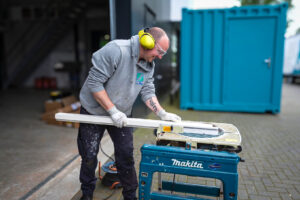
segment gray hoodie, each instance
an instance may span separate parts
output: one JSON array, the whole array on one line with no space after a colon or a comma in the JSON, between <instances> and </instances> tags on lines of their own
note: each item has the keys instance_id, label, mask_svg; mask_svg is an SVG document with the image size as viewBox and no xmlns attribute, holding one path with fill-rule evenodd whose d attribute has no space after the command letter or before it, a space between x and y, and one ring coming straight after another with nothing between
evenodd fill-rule
<instances>
[{"instance_id":1,"label":"gray hoodie","mask_svg":"<svg viewBox=\"0 0 300 200\"><path fill-rule=\"evenodd\" d=\"M90 113L96 115L108 115L108 114L95 99L92 93L101 91L101 90L105 89L110 99L117 108L128 116L131 114L133 104L140 92L144 102L155 95L155 90L153 82L154 62L150 63L142 60L138 62L139 54L139 40L137 34L128 40L115 40L110 42L93 54L92 61L93 66L90 70L89 74L80 92L80 100L83 107Z\"/></svg>"}]
</instances>

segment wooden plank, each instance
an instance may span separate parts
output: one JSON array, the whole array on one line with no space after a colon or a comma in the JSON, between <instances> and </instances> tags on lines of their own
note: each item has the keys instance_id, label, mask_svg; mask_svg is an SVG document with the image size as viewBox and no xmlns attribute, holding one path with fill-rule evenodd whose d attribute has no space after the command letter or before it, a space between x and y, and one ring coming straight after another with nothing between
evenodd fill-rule
<instances>
[{"instance_id":1,"label":"wooden plank","mask_svg":"<svg viewBox=\"0 0 300 200\"><path fill-rule=\"evenodd\" d=\"M205 129L218 131L220 129L219 128L207 123L201 122L187 121L175 122L159 120L144 119L138 118L128 118L127 127L143 128L147 128L156 129L161 125L172 126L181 126L185 128L192 128ZM54 118L58 121L78 122L81 123L99 124L102 125L113 125L113 122L111 118L107 116L86 115L84 114L62 113L57 113Z\"/></svg>"}]
</instances>

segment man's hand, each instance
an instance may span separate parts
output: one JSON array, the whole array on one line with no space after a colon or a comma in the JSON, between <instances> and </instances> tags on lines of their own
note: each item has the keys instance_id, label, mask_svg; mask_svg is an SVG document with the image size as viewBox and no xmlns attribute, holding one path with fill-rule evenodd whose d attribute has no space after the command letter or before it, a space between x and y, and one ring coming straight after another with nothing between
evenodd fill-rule
<instances>
[{"instance_id":1,"label":"man's hand","mask_svg":"<svg viewBox=\"0 0 300 200\"><path fill-rule=\"evenodd\" d=\"M159 116L161 120L172 121L176 122L180 122L181 120L181 119L178 115L171 113L166 112L164 109L161 109L157 114L158 118Z\"/></svg>"},{"instance_id":2,"label":"man's hand","mask_svg":"<svg viewBox=\"0 0 300 200\"><path fill-rule=\"evenodd\" d=\"M123 128L122 127L127 125L127 117L124 113L120 111L114 106L108 110L107 111L110 115L115 126L119 128Z\"/></svg>"}]
</instances>

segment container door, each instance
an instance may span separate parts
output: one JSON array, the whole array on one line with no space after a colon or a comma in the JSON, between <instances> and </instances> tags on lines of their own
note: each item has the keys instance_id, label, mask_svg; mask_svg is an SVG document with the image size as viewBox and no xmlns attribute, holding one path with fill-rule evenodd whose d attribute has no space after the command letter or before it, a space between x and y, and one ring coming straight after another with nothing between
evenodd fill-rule
<instances>
[{"instance_id":1,"label":"container door","mask_svg":"<svg viewBox=\"0 0 300 200\"><path fill-rule=\"evenodd\" d=\"M225 64L224 68L223 103L228 105L263 106L271 103L272 87L272 73L274 49L276 26L276 17L262 17L260 18L232 18L228 19L226 27L228 28L225 44Z\"/></svg>"}]
</instances>

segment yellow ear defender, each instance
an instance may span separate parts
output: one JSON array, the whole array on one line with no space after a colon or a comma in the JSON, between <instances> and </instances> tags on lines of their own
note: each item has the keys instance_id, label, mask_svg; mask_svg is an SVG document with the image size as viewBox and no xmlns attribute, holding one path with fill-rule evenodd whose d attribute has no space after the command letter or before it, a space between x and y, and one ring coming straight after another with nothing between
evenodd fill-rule
<instances>
[{"instance_id":1,"label":"yellow ear defender","mask_svg":"<svg viewBox=\"0 0 300 200\"><path fill-rule=\"evenodd\" d=\"M145 49L149 49L150 50L154 48L155 46L155 40L151 34L147 32L149 29L150 28L147 28L140 30L138 34L139 35L139 39L140 43Z\"/></svg>"}]
</instances>

